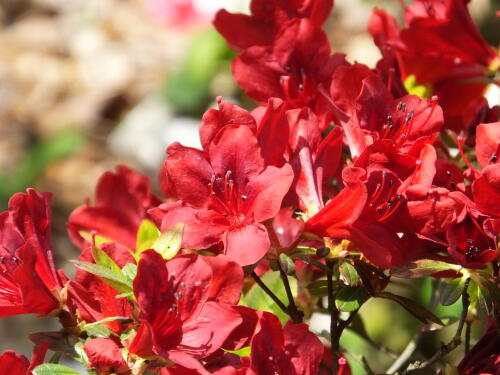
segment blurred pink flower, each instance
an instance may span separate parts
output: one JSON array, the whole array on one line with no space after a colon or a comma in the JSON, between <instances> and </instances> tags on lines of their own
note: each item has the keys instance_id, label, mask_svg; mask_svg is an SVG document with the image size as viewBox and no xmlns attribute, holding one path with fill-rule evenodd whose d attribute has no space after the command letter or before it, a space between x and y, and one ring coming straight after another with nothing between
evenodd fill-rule
<instances>
[{"instance_id":1,"label":"blurred pink flower","mask_svg":"<svg viewBox=\"0 0 500 375\"><path fill-rule=\"evenodd\" d=\"M191 26L203 22L210 23L210 15L205 13L198 8L193 0L147 0L147 12L152 18L164 25L176 28L182 28Z\"/></svg>"}]
</instances>

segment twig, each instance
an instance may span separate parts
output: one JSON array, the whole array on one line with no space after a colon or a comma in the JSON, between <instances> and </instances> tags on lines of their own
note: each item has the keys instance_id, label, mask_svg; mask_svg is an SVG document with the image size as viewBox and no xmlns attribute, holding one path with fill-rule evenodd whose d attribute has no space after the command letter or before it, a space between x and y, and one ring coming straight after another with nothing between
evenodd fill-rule
<instances>
[{"instance_id":1,"label":"twig","mask_svg":"<svg viewBox=\"0 0 500 375\"><path fill-rule=\"evenodd\" d=\"M420 332L418 332L408 344L398 357L396 359L391 366L386 372L388 374L394 374L408 361L415 351L418 346L421 336Z\"/></svg>"},{"instance_id":2,"label":"twig","mask_svg":"<svg viewBox=\"0 0 500 375\"><path fill-rule=\"evenodd\" d=\"M466 323L465 338L465 354L467 354L470 350L471 329L472 324L470 323L472 322L467 321Z\"/></svg>"},{"instance_id":3,"label":"twig","mask_svg":"<svg viewBox=\"0 0 500 375\"><path fill-rule=\"evenodd\" d=\"M280 309L288 315L291 316L291 315L286 305L269 289L255 272L254 271L250 274L255 281L263 290L280 308Z\"/></svg>"},{"instance_id":4,"label":"twig","mask_svg":"<svg viewBox=\"0 0 500 375\"><path fill-rule=\"evenodd\" d=\"M394 374L398 372L412 356L417 348L420 341L422 335L422 331L418 331L410 341L401 353L386 372L388 374ZM437 292L439 288L439 284L441 283L440 279L435 279L433 284L433 294L430 302L429 303L429 311L434 312L439 300L439 295Z\"/></svg>"},{"instance_id":5,"label":"twig","mask_svg":"<svg viewBox=\"0 0 500 375\"><path fill-rule=\"evenodd\" d=\"M302 311L297 308L291 289L287 274L284 271L280 263L278 262L279 269L281 278L283 282L289 303L287 310L291 318L294 323L301 323L304 315Z\"/></svg>"},{"instance_id":6,"label":"twig","mask_svg":"<svg viewBox=\"0 0 500 375\"><path fill-rule=\"evenodd\" d=\"M333 284L333 262L327 259L327 264L331 271L327 273L328 300L328 308L330 315L330 335L331 347L332 365L331 374L337 374L339 368L338 364L339 354L339 341L340 335L338 335L337 330L338 318L339 312L335 305L335 298Z\"/></svg>"},{"instance_id":7,"label":"twig","mask_svg":"<svg viewBox=\"0 0 500 375\"><path fill-rule=\"evenodd\" d=\"M457 330L453 338L447 344L443 344L438 352L427 361L417 365L414 364L408 367L408 369L404 373L410 372L414 370L419 370L427 368L432 366L446 355L455 349L460 345L462 341L461 339L462 333L467 316L469 305L470 307L470 301L469 296L467 290L470 282L470 278L468 278L465 283L462 293L462 311Z\"/></svg>"}]
</instances>

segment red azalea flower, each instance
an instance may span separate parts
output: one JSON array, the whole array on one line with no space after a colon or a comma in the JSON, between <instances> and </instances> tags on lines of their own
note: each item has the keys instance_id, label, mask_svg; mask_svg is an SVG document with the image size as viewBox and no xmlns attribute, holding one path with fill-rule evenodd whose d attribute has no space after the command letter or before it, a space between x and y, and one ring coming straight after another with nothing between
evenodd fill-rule
<instances>
[{"instance_id":1,"label":"red azalea flower","mask_svg":"<svg viewBox=\"0 0 500 375\"><path fill-rule=\"evenodd\" d=\"M176 143L170 146L161 179L166 194L181 200L177 202L162 205L152 213L161 220L161 229L165 230L180 222L185 224L183 242L183 246L187 248L204 249L223 244L224 253L231 259L242 265L254 264L265 255L270 245L267 230L261 223L275 216L279 210L284 196L287 192L293 179L293 173L288 163L280 168L265 166L256 137L248 126L228 126L223 128L204 151L188 148Z\"/></svg>"},{"instance_id":2,"label":"red azalea flower","mask_svg":"<svg viewBox=\"0 0 500 375\"><path fill-rule=\"evenodd\" d=\"M116 342L108 338L95 338L86 342L83 349L88 358L88 362L89 366L100 374L105 375L112 374L129 373L129 367L123 357L120 348Z\"/></svg>"},{"instance_id":3,"label":"red azalea flower","mask_svg":"<svg viewBox=\"0 0 500 375\"><path fill-rule=\"evenodd\" d=\"M420 84L431 84L434 94L439 97L439 102L444 111L446 126L459 130L468 128L481 107L486 103L482 95L487 83L479 82L488 74L487 70L495 64L498 55L484 40L471 18L467 8L467 1L461 0L432 1L424 0L417 0L405 8L405 19L406 29L400 30L392 17L379 9L372 18L370 30L376 39L383 53L387 50L396 55L398 63L393 70L400 70L404 79L414 74Z\"/></svg>"},{"instance_id":4,"label":"red azalea flower","mask_svg":"<svg viewBox=\"0 0 500 375\"><path fill-rule=\"evenodd\" d=\"M280 98L286 102L288 108L300 108L309 106L321 119L322 128L326 127L330 122L332 115L331 105L325 95L330 83L332 73L339 66L345 64L344 55L337 54L331 55L330 47L327 37L322 30L307 19L293 19L282 25L273 45L269 46L254 46L247 49L234 60L232 66L233 76L248 96L260 103L266 103L270 97Z\"/></svg>"},{"instance_id":5,"label":"red azalea flower","mask_svg":"<svg viewBox=\"0 0 500 375\"><path fill-rule=\"evenodd\" d=\"M119 292L99 277L82 269L78 268L75 276L75 280L68 280L67 286L68 294L68 301L67 305L72 313L76 315L81 319L88 323L99 321L111 317L119 316L124 317L130 316L132 312L132 307L126 299L122 298L117 298ZM122 269L127 263L135 263L135 260L127 249L114 243L106 243L101 245L101 249ZM92 248L92 244L85 247L78 260L94 263ZM102 323L117 333L121 333L124 327L119 321L110 321Z\"/></svg>"},{"instance_id":6,"label":"red azalea flower","mask_svg":"<svg viewBox=\"0 0 500 375\"><path fill-rule=\"evenodd\" d=\"M295 179L292 185L293 195L293 203L310 216L318 212L323 206L323 187L331 178L335 177L340 166L343 134L341 127L334 128L323 140L317 117L307 108L286 111L290 130L289 146L290 150L290 161L295 173Z\"/></svg>"},{"instance_id":7,"label":"red azalea flower","mask_svg":"<svg viewBox=\"0 0 500 375\"><path fill-rule=\"evenodd\" d=\"M33 352L31 360L28 360L24 355L20 355L13 351L6 351L0 355L0 375L31 375L33 370L39 365L43 363L48 348L48 344L41 344L36 346Z\"/></svg>"},{"instance_id":8,"label":"red azalea flower","mask_svg":"<svg viewBox=\"0 0 500 375\"><path fill-rule=\"evenodd\" d=\"M161 202L152 194L149 179L124 166L117 166L117 173L107 172L100 178L95 191L95 205L87 204L79 207L72 212L68 220L68 233L77 246L83 249L88 245L81 235L80 231L95 233L129 249L135 249L137 230L142 220L148 217L146 213L148 209L156 206Z\"/></svg>"},{"instance_id":9,"label":"red azalea flower","mask_svg":"<svg viewBox=\"0 0 500 375\"><path fill-rule=\"evenodd\" d=\"M145 357L156 353L186 368L205 371L197 359L204 358L218 350L230 334L241 322L240 315L224 301L235 302L234 297L219 299L211 297L211 293L221 285L225 285L236 290L224 294L234 295L241 293L242 275L240 268L239 274L241 278L237 283L230 282L226 283L223 279L227 277L233 278L230 263L224 273L213 270L203 257L193 254L179 256L167 262L155 251L149 250L142 254L134 284L134 292L141 310L140 315L141 325L129 348L131 352ZM221 264L216 269L222 270Z\"/></svg>"},{"instance_id":10,"label":"red azalea flower","mask_svg":"<svg viewBox=\"0 0 500 375\"><path fill-rule=\"evenodd\" d=\"M210 145L219 132L227 126L231 127L243 125L249 127L256 136L266 165L270 165L281 167L288 158L287 147L289 132L289 126L285 114L286 107L284 102L278 98L270 98L266 106L259 107L255 112L251 113L233 103L223 102L221 97L217 97L218 109L210 109L204 114L199 130L200 142L204 150L208 151Z\"/></svg>"},{"instance_id":11,"label":"red azalea flower","mask_svg":"<svg viewBox=\"0 0 500 375\"><path fill-rule=\"evenodd\" d=\"M383 268L391 268L405 261L419 256L422 252L416 241L411 225L411 220L406 214L407 191L415 190L425 194L429 190L435 170L434 166L436 155L433 146L427 145L423 148L419 159L409 157L410 161L408 168L401 168L387 157L384 153L377 155L377 143L366 149L356 162L354 168L345 168L342 173L345 188L313 217L306 222L305 230L324 236L329 236L336 239L349 239L370 261ZM410 242L414 244L415 250L409 253L406 248ZM394 173L400 169L404 171L401 173Z\"/></svg>"},{"instance_id":12,"label":"red azalea flower","mask_svg":"<svg viewBox=\"0 0 500 375\"><path fill-rule=\"evenodd\" d=\"M309 331L306 324L299 324L289 323L282 327L277 317L272 314L264 312L260 320L260 330L253 338L251 342L251 361L250 368L260 375L317 375L319 366L323 353L323 345L317 337Z\"/></svg>"},{"instance_id":13,"label":"red azalea flower","mask_svg":"<svg viewBox=\"0 0 500 375\"><path fill-rule=\"evenodd\" d=\"M32 189L28 189L27 194L17 193L10 199L8 210L0 214L0 317L4 317L19 314L35 313L45 315L50 313L59 307L59 294L61 287L55 268L52 255L50 213L50 194L44 193L39 193Z\"/></svg>"},{"instance_id":14,"label":"red azalea flower","mask_svg":"<svg viewBox=\"0 0 500 375\"><path fill-rule=\"evenodd\" d=\"M307 18L315 25L320 27L327 18L333 5L333 0L252 0L250 7L252 15L236 14L230 13L225 10L221 10L217 13L213 22L215 27L226 40L231 47L237 50L241 50L258 45L271 45L280 26L288 20L295 18Z\"/></svg>"},{"instance_id":15,"label":"red azalea flower","mask_svg":"<svg viewBox=\"0 0 500 375\"><path fill-rule=\"evenodd\" d=\"M429 100L419 98L413 95L407 95L398 99L393 99L391 94L379 77L364 65L360 64L339 67L333 74L330 92L334 103L347 114L347 120L342 122L347 142L353 158L357 157L371 144L382 141L388 141L395 148L397 153L417 156L425 143L433 143L436 138L443 123L443 115L436 98Z\"/></svg>"}]
</instances>

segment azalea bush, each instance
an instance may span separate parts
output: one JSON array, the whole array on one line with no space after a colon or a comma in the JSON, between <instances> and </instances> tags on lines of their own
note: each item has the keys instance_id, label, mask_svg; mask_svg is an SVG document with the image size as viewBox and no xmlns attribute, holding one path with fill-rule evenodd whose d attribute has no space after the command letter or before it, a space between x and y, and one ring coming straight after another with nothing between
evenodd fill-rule
<instances>
[{"instance_id":1,"label":"azalea bush","mask_svg":"<svg viewBox=\"0 0 500 375\"><path fill-rule=\"evenodd\" d=\"M233 375L350 375L353 360L357 358L367 373L375 373L362 352L341 346L341 337L351 329L382 350L366 333L357 312L373 298L389 300L420 321L419 331L388 368L377 373L497 374L500 365L499 274L498 252L500 225L500 107L490 106L483 95L489 86L498 84L499 53L485 42L471 19L465 0L416 0L404 7L404 25L400 26L391 15L375 8L367 26L382 56L375 69L347 61L345 55L332 52L326 35L321 28L334 4L332 0L290 1L252 0L250 16L219 11L214 20L215 27L237 53L232 63L232 74L245 93L258 104L252 112L217 97L217 107L204 113L199 129L200 149L171 144L159 174L161 197L153 192L148 178L123 165L101 177L92 200L74 210L67 220L68 235L81 251L73 280L55 266L51 238L51 195L31 189L11 196L8 209L0 215L0 318L28 313L59 320L61 330L31 333L34 350L31 360L10 350L0 355L0 374L78 374L58 361L69 357L81 363L90 374ZM454 336L424 358L418 344L428 332L453 324ZM431 297L428 305L394 292L393 285L420 286L418 278L432 279ZM455 320L436 316L438 306L460 305ZM484 328L477 343L471 342L471 327L481 321ZM329 321L321 330L313 329L310 323L320 315ZM460 362L448 363L446 354L461 350Z\"/></svg>"}]
</instances>

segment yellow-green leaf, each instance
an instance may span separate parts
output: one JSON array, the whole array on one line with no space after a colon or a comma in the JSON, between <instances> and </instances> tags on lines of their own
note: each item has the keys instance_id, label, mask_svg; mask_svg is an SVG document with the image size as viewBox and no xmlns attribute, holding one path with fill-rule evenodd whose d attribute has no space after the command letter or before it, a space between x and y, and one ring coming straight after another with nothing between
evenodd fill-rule
<instances>
[{"instance_id":1,"label":"yellow-green leaf","mask_svg":"<svg viewBox=\"0 0 500 375\"><path fill-rule=\"evenodd\" d=\"M174 227L167 231L162 233L154 243L151 248L158 252L166 261L174 257L181 248L184 227L184 223L177 223Z\"/></svg>"},{"instance_id":2,"label":"yellow-green leaf","mask_svg":"<svg viewBox=\"0 0 500 375\"><path fill-rule=\"evenodd\" d=\"M137 232L136 247L136 252L139 254L147 249L151 249L153 245L160 235L160 232L156 226L152 221L146 219L141 222Z\"/></svg>"}]
</instances>

